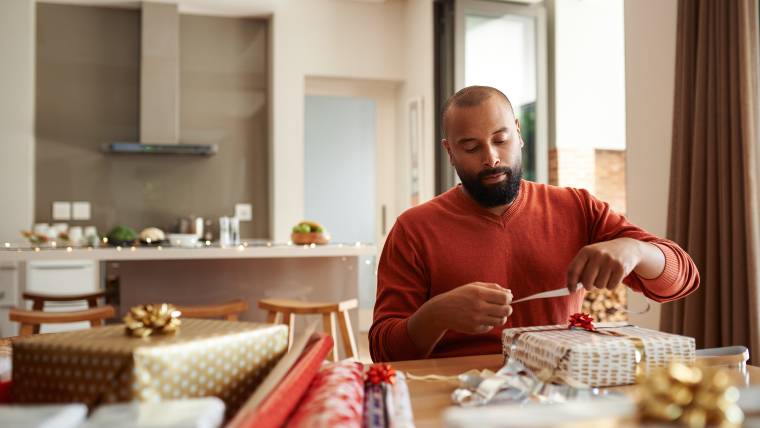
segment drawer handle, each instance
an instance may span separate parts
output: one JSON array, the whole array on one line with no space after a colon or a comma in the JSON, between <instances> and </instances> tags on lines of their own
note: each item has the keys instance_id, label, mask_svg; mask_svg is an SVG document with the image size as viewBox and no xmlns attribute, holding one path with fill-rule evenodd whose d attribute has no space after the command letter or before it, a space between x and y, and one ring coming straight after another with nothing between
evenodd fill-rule
<instances>
[{"instance_id":1,"label":"drawer handle","mask_svg":"<svg viewBox=\"0 0 760 428\"><path fill-rule=\"evenodd\" d=\"M0 292L0 299L4 299L6 294L5 292Z\"/></svg>"},{"instance_id":2,"label":"drawer handle","mask_svg":"<svg viewBox=\"0 0 760 428\"><path fill-rule=\"evenodd\" d=\"M86 267L82 266L58 265L60 266L35 266L31 269L38 270L77 270L86 269L84 268Z\"/></svg>"}]
</instances>

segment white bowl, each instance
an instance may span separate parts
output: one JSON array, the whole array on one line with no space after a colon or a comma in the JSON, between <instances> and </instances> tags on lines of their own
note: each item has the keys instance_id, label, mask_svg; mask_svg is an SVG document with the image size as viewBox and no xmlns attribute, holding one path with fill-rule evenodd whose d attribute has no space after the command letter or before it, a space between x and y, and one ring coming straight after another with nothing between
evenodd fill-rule
<instances>
[{"instance_id":1,"label":"white bowl","mask_svg":"<svg viewBox=\"0 0 760 428\"><path fill-rule=\"evenodd\" d=\"M198 236L194 234L168 234L168 238L172 246L183 247L189 248L196 247L198 242Z\"/></svg>"}]
</instances>

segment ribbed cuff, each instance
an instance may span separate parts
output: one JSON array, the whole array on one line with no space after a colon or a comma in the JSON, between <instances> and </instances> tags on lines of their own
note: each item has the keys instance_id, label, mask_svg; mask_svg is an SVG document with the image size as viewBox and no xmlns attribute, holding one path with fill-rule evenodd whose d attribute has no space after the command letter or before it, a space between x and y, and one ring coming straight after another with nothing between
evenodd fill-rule
<instances>
[{"instance_id":1,"label":"ribbed cuff","mask_svg":"<svg viewBox=\"0 0 760 428\"><path fill-rule=\"evenodd\" d=\"M419 351L416 344L412 340L407 329L408 318L404 319L394 319L385 321L388 325L384 326L386 333L381 341L383 348L379 353L383 361L397 361L421 359L426 357L423 352Z\"/></svg>"},{"instance_id":2,"label":"ribbed cuff","mask_svg":"<svg viewBox=\"0 0 760 428\"><path fill-rule=\"evenodd\" d=\"M680 271L678 255L673 249L666 245L652 242L663 254L665 258L665 264L663 272L657 278L647 279L637 275L645 289L655 295L664 297L671 296L678 293L680 291L672 289L678 280Z\"/></svg>"}]
</instances>

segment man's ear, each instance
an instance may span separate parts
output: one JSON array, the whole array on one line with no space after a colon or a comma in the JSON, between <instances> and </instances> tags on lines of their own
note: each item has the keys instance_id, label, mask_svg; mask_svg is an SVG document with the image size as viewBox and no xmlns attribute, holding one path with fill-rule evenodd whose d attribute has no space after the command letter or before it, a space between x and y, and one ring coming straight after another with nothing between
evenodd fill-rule
<instances>
[{"instance_id":1,"label":"man's ear","mask_svg":"<svg viewBox=\"0 0 760 428\"><path fill-rule=\"evenodd\" d=\"M522 137L520 126L520 122L519 118L516 118L515 121L518 134L520 138L521 143L520 147L523 148L524 146L524 141Z\"/></svg>"},{"instance_id":2,"label":"man's ear","mask_svg":"<svg viewBox=\"0 0 760 428\"><path fill-rule=\"evenodd\" d=\"M453 158L450 145L448 140L446 139L442 139L441 142L442 146L444 147L448 154L450 163L452 165L454 165L453 160Z\"/></svg>"}]
</instances>

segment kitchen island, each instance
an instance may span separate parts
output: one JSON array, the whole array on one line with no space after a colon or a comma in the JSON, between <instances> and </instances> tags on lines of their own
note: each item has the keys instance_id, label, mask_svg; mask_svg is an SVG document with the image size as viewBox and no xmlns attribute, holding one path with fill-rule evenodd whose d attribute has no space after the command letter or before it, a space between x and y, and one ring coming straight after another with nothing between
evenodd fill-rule
<instances>
[{"instance_id":1,"label":"kitchen island","mask_svg":"<svg viewBox=\"0 0 760 428\"><path fill-rule=\"evenodd\" d=\"M94 260L100 264L102 283L118 283L118 294L112 299L122 316L133 305L156 302L167 302L184 305L213 304L240 298L249 301L250 309L240 318L251 321L264 321L265 313L256 307L257 300L264 298L284 298L311 301L334 301L360 297L360 285L374 293L374 258L377 250L374 245L361 243L308 246L253 241L230 247L204 246L193 248L161 247L136 247L64 248L17 248L9 244L0 247L0 263L21 262L19 270L23 271L23 264L32 261ZM366 330L366 325L360 326L357 311L352 311L351 320L355 331ZM303 320L296 324L303 326Z\"/></svg>"}]
</instances>

